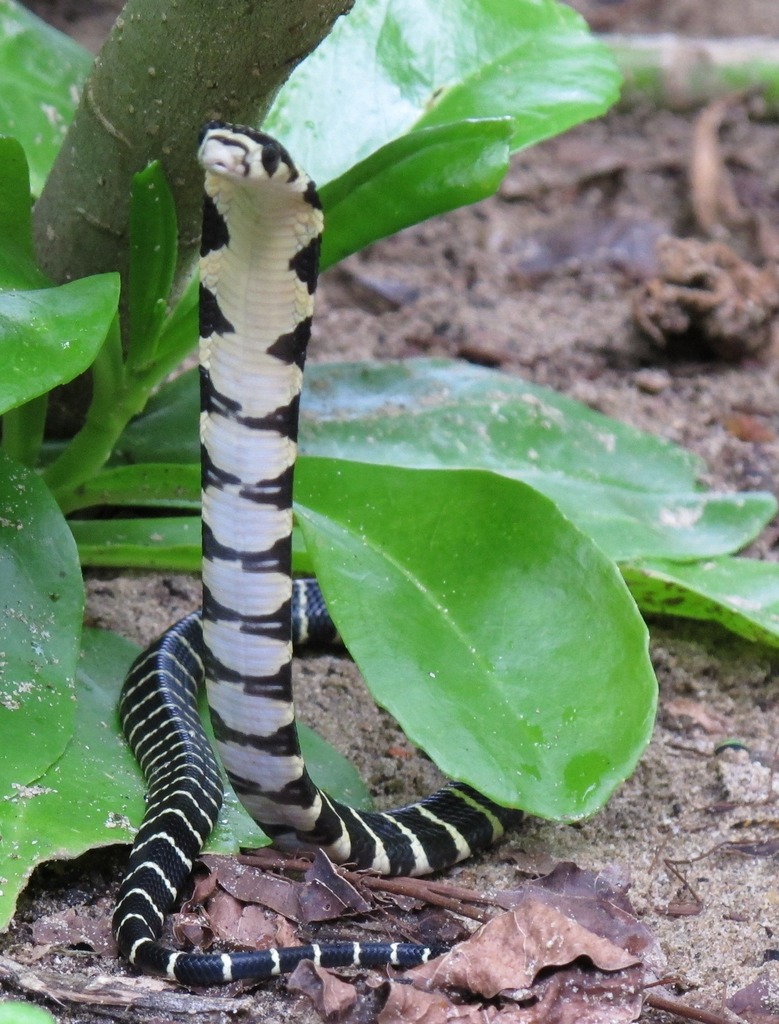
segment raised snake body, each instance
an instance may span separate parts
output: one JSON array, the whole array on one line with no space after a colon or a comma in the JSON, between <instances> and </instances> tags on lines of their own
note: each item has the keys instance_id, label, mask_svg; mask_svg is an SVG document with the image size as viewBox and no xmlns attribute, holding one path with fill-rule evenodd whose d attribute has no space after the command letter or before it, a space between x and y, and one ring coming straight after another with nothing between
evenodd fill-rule
<instances>
[{"instance_id":1,"label":"raised snake body","mask_svg":"<svg viewBox=\"0 0 779 1024\"><path fill-rule=\"evenodd\" d=\"M203 611L194 613L172 627L134 663L125 682L120 709L125 732L148 780L148 810L133 847L113 921L119 947L135 966L190 984L210 984L240 978L262 978L289 971L304 957L329 966L419 963L439 950L418 945L342 943L242 954L177 953L157 943L163 920L187 878L193 860L215 823L223 793L219 770L197 716L196 692L204 677L219 755L240 801L275 844L286 849L323 848L333 859L390 874L422 874L450 865L491 843L516 816L462 784L451 784L421 802L390 812L358 812L331 799L310 780L298 744L291 685L292 619L299 639L314 630L324 639L333 631L314 582L293 582L291 575L292 489L300 391L317 277L322 215L316 188L276 141L252 129L213 122L205 127L198 156L206 172L201 267L201 424L203 521Z\"/></svg>"}]
</instances>

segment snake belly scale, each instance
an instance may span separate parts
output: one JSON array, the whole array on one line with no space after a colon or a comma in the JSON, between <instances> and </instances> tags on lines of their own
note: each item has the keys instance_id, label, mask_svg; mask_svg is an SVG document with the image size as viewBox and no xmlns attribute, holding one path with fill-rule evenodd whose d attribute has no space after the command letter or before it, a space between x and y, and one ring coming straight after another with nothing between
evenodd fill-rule
<instances>
[{"instance_id":1,"label":"snake belly scale","mask_svg":"<svg viewBox=\"0 0 779 1024\"><path fill-rule=\"evenodd\" d=\"M197 692L204 679L220 759L240 801L277 847L292 850L322 848L333 859L388 874L423 874L453 864L494 841L517 816L462 784L452 783L422 801L390 812L359 812L328 797L309 777L298 743L291 683L292 642L331 640L334 632L315 581L293 581L291 574L292 485L297 446L298 409L317 278L323 212L313 183L278 142L253 129L212 121L203 131L198 157L205 171L200 307L201 439L203 526L203 607L166 631L130 668L119 705L124 731L148 782L147 811L133 847L113 918L119 948L135 966L195 986L246 978L261 979L288 972L304 958L326 966L414 965L442 950L414 944L342 942L236 954L177 953L158 942L164 918L185 884L195 857L215 824L222 798L220 769L197 716Z\"/></svg>"}]
</instances>

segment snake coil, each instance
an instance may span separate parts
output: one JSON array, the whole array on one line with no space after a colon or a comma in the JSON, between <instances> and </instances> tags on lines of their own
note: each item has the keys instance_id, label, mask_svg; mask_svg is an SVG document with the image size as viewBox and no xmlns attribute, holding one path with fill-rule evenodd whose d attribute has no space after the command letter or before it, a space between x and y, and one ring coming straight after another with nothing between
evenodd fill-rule
<instances>
[{"instance_id":1,"label":"snake coil","mask_svg":"<svg viewBox=\"0 0 779 1024\"><path fill-rule=\"evenodd\" d=\"M292 642L327 641L335 634L315 581L293 581L291 574L292 485L304 360L310 334L323 218L315 186L278 142L250 128L211 121L202 132L199 159L206 172L201 261L200 325L203 613L192 613L165 632L129 669L119 706L124 731L148 782L147 811L135 841L114 914L114 930L120 950L137 967L195 986L244 978L261 979L288 972L304 958L325 966L412 966L445 948L399 943L330 943L246 953L208 954L175 952L158 943L164 917L179 895L199 851L214 826L223 797L220 771L197 714L197 690L204 679L219 756L240 802L278 847L295 850L321 848L333 859L388 874L424 874L458 862L493 842L517 816L463 784L451 783L424 800L390 812L359 812L330 798L309 777L298 743L291 683Z\"/></svg>"}]
</instances>

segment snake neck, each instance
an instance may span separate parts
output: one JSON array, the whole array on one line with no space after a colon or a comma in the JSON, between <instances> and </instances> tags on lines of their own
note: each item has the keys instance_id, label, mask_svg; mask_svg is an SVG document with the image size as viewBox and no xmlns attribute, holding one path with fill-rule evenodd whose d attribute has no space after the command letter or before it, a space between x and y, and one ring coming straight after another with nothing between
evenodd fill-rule
<instances>
[{"instance_id":1,"label":"snake neck","mask_svg":"<svg viewBox=\"0 0 779 1024\"><path fill-rule=\"evenodd\" d=\"M310 334L322 218L313 188L304 177L283 190L269 182L244 183L207 173L201 274L201 341L200 345L203 545L203 627L208 700L220 755L235 789L256 820L272 829L281 793L291 806L309 807L316 793L303 765L295 728L291 684L291 587L292 480L297 448L298 409L306 347Z\"/></svg>"}]
</instances>

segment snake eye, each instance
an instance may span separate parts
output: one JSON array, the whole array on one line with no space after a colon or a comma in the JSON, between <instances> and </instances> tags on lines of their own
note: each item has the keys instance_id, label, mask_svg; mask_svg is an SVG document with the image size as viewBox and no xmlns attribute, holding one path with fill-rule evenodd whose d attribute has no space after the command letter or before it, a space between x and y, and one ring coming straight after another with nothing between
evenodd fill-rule
<instances>
[{"instance_id":1,"label":"snake eye","mask_svg":"<svg viewBox=\"0 0 779 1024\"><path fill-rule=\"evenodd\" d=\"M262 164L269 178L273 177L281 162L281 154L278 148L274 145L267 143L262 147L261 160Z\"/></svg>"}]
</instances>

